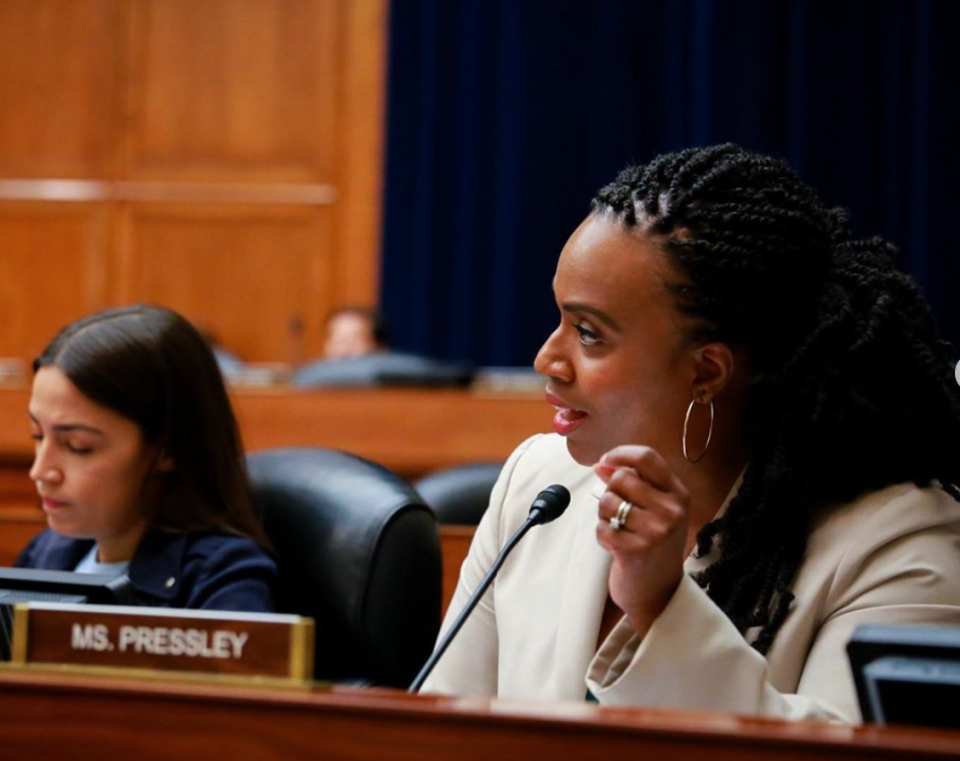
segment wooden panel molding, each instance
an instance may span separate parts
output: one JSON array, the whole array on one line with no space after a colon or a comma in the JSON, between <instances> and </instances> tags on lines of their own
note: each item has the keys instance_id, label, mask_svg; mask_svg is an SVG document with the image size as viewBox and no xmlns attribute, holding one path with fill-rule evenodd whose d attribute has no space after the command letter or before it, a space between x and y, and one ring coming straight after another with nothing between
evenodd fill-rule
<instances>
[{"instance_id":1,"label":"wooden panel molding","mask_svg":"<svg viewBox=\"0 0 960 761\"><path fill-rule=\"evenodd\" d=\"M177 310L213 334L219 343L248 361L289 361L301 358L319 344L322 318L330 301L331 246L329 212L299 207L256 207L258 208L196 205L132 205L129 210L129 230L118 301L159 303Z\"/></svg>"},{"instance_id":2,"label":"wooden panel molding","mask_svg":"<svg viewBox=\"0 0 960 761\"><path fill-rule=\"evenodd\" d=\"M0 333L3 356L19 358L26 362L31 362L59 329L69 322L106 305L105 283L107 278L107 210L103 204L64 204L55 206L33 203L0 203L0 238L3 242L0 258Z\"/></svg>"},{"instance_id":3,"label":"wooden panel molding","mask_svg":"<svg viewBox=\"0 0 960 761\"><path fill-rule=\"evenodd\" d=\"M338 17L342 12L342 3L307 0L162 0L133 0L130 37L129 176L140 179L326 182L333 180L338 106L336 98L340 61Z\"/></svg>"},{"instance_id":4,"label":"wooden panel molding","mask_svg":"<svg viewBox=\"0 0 960 761\"><path fill-rule=\"evenodd\" d=\"M111 177L117 130L119 96L117 79L122 28L122 15L119 0L3 0L0 4L0 177Z\"/></svg>"},{"instance_id":5,"label":"wooden panel molding","mask_svg":"<svg viewBox=\"0 0 960 761\"><path fill-rule=\"evenodd\" d=\"M322 318L330 308L343 303L377 304L378 294L387 0L3 0L0 4L0 277L1 355L30 359L63 323L100 308L143 300L165 303L212 330L222 343L248 361L296 362L319 354Z\"/></svg>"},{"instance_id":6,"label":"wooden panel molding","mask_svg":"<svg viewBox=\"0 0 960 761\"><path fill-rule=\"evenodd\" d=\"M388 10L386 0L365 0L346 3L343 38L345 47L342 101L345 127L341 130L342 144L339 170L342 205L338 218L337 249L342 255L337 257L337 304L372 304L378 301L379 263L381 240L382 190L384 181L383 160L385 148L386 34Z\"/></svg>"}]
</instances>

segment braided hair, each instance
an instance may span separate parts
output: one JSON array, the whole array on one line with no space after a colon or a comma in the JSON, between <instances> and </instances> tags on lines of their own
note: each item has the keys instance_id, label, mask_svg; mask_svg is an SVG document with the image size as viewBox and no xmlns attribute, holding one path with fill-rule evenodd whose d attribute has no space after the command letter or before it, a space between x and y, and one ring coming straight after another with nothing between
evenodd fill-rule
<instances>
[{"instance_id":1,"label":"braided hair","mask_svg":"<svg viewBox=\"0 0 960 761\"><path fill-rule=\"evenodd\" d=\"M726 144L660 156L647 165L625 169L593 199L593 210L645 234L664 249L683 280L671 288L679 310L694 318L689 341L720 341L746 350L751 381L745 417L749 461L740 488L723 515L705 526L697 537L697 554L704 555L718 541L720 557L694 578L742 632L755 627L754 648L766 654L794 599L789 587L804 556L813 511L895 483L912 482L922 487L936 481L960 502L960 391L954 382L951 345L941 340L928 307L911 280L893 267L894 246L878 238L852 240L842 210L829 208L781 161Z\"/></svg>"}]
</instances>

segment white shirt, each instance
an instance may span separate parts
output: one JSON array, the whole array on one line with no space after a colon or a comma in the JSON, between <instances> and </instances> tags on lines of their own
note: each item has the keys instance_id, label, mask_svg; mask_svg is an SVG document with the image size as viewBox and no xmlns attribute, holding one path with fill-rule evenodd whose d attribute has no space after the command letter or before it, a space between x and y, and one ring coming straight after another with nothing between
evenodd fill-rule
<instances>
[{"instance_id":1,"label":"white shirt","mask_svg":"<svg viewBox=\"0 0 960 761\"><path fill-rule=\"evenodd\" d=\"M114 576L126 573L129 566L129 561L122 561L110 563L102 563L98 561L98 545L95 544L87 555L79 561L74 571L80 573L100 574Z\"/></svg>"}]
</instances>

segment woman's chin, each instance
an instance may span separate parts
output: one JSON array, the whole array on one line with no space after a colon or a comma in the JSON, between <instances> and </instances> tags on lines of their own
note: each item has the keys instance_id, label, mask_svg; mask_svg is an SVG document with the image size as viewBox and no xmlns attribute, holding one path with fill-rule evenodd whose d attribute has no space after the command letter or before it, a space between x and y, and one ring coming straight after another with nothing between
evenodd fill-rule
<instances>
[{"instance_id":1,"label":"woman's chin","mask_svg":"<svg viewBox=\"0 0 960 761\"><path fill-rule=\"evenodd\" d=\"M47 527L60 536L72 539L81 539L88 538L81 529L69 521L59 520L54 516L47 515Z\"/></svg>"},{"instance_id":2,"label":"woman's chin","mask_svg":"<svg viewBox=\"0 0 960 761\"><path fill-rule=\"evenodd\" d=\"M586 467L591 467L599 460L604 451L597 451L595 447L586 444L571 437L565 439L568 452L572 458L579 464Z\"/></svg>"}]
</instances>

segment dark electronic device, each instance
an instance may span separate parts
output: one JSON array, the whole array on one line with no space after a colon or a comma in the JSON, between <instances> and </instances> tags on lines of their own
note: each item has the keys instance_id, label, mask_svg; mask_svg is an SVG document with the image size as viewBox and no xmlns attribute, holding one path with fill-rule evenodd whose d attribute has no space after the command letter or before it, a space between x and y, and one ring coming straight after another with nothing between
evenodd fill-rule
<instances>
[{"instance_id":1,"label":"dark electronic device","mask_svg":"<svg viewBox=\"0 0 960 761\"><path fill-rule=\"evenodd\" d=\"M847 647L863 720L878 724L905 724L952 728L960 727L960 627L924 625L860 625L855 631Z\"/></svg>"},{"instance_id":2,"label":"dark electronic device","mask_svg":"<svg viewBox=\"0 0 960 761\"><path fill-rule=\"evenodd\" d=\"M134 605L133 589L127 576L122 574L118 576L45 570L0 567L0 661L9 661L11 656L14 606L19 603L30 602L60 602L80 604L107 604Z\"/></svg>"}]
</instances>

